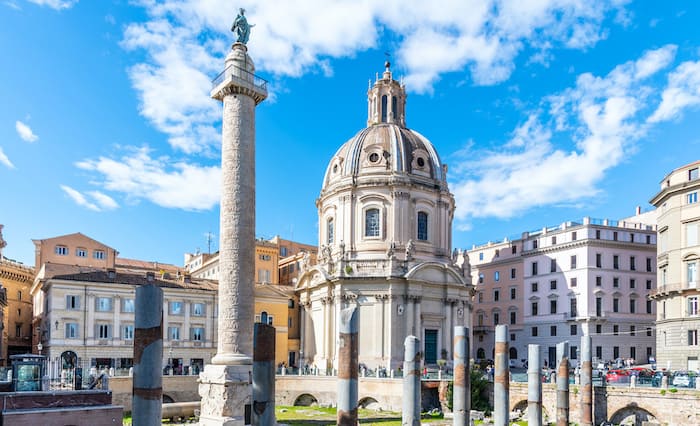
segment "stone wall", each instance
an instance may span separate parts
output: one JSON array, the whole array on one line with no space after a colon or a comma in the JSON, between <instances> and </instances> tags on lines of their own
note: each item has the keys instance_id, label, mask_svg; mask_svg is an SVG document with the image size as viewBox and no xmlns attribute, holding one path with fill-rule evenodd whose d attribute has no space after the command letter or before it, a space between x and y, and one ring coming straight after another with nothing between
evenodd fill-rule
<instances>
[{"instance_id":1,"label":"stone wall","mask_svg":"<svg viewBox=\"0 0 700 426\"><path fill-rule=\"evenodd\" d=\"M163 395L170 397L175 402L184 402L199 401L200 399L198 392L198 376L191 375L187 376L163 376ZM133 386L131 377L113 377L109 379L109 384L113 397L112 401L114 405L120 405L124 407L124 412L130 412L132 405L132 388Z\"/></svg>"}]
</instances>

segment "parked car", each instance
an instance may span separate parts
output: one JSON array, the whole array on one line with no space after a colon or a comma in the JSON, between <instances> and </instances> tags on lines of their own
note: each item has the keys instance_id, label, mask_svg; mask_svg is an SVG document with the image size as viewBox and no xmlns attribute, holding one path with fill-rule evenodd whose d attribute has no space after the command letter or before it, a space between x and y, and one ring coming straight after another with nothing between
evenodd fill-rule
<instances>
[{"instance_id":1,"label":"parked car","mask_svg":"<svg viewBox=\"0 0 700 426\"><path fill-rule=\"evenodd\" d=\"M618 369L614 369L608 371L606 375L606 383L625 383L629 382L630 371L626 370Z\"/></svg>"},{"instance_id":2,"label":"parked car","mask_svg":"<svg viewBox=\"0 0 700 426\"><path fill-rule=\"evenodd\" d=\"M678 371L673 374L672 379L672 385L678 387L691 387L691 383L694 382L690 373L686 371Z\"/></svg>"}]
</instances>

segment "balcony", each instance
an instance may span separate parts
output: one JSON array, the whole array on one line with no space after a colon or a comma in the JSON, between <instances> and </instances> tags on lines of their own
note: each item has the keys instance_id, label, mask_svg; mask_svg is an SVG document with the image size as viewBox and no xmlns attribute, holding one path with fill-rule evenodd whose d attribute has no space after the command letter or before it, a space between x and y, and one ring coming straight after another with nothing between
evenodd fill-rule
<instances>
[{"instance_id":1,"label":"balcony","mask_svg":"<svg viewBox=\"0 0 700 426\"><path fill-rule=\"evenodd\" d=\"M473 333L476 334L488 334L493 328L494 327L482 325L478 325L473 327Z\"/></svg>"},{"instance_id":2,"label":"balcony","mask_svg":"<svg viewBox=\"0 0 700 426\"><path fill-rule=\"evenodd\" d=\"M218 99L221 94L221 90L228 86L235 86L254 96L257 104L267 97L267 81L264 79L244 69L234 65L230 65L212 80L212 89L211 94Z\"/></svg>"},{"instance_id":3,"label":"balcony","mask_svg":"<svg viewBox=\"0 0 700 426\"><path fill-rule=\"evenodd\" d=\"M697 282L693 281L694 282L682 283L676 283L663 285L656 288L650 291L649 296L652 299L660 297L670 296L677 295L681 294L686 291L697 290Z\"/></svg>"}]
</instances>

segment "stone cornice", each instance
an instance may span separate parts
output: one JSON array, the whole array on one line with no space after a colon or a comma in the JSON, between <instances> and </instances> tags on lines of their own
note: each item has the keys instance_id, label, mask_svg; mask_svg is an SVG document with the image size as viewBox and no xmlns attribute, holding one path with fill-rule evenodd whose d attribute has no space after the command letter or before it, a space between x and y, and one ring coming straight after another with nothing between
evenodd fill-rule
<instances>
[{"instance_id":1,"label":"stone cornice","mask_svg":"<svg viewBox=\"0 0 700 426\"><path fill-rule=\"evenodd\" d=\"M241 86L233 84L229 84L212 93L211 96L213 98L222 101L226 96L233 95L243 95L251 97L255 102L256 105L261 104L260 103L267 98L267 93L263 93L253 89L253 88Z\"/></svg>"},{"instance_id":2,"label":"stone cornice","mask_svg":"<svg viewBox=\"0 0 700 426\"><path fill-rule=\"evenodd\" d=\"M529 250L521 252L521 257L529 257L562 251L568 249L578 248L588 246L595 247L645 251L656 253L656 244L634 243L624 241L620 241L597 239L584 239L571 242L559 244L554 246L550 246L533 250Z\"/></svg>"}]
</instances>

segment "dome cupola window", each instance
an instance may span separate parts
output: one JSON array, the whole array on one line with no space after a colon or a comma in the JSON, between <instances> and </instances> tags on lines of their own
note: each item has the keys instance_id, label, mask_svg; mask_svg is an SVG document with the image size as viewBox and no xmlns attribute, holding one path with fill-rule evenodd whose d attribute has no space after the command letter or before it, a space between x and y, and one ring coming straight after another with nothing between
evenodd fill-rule
<instances>
[{"instance_id":1,"label":"dome cupola window","mask_svg":"<svg viewBox=\"0 0 700 426\"><path fill-rule=\"evenodd\" d=\"M424 212L419 212L417 215L417 239L421 241L428 241L428 214Z\"/></svg>"},{"instance_id":2,"label":"dome cupola window","mask_svg":"<svg viewBox=\"0 0 700 426\"><path fill-rule=\"evenodd\" d=\"M327 233L327 244L333 244L334 242L334 230L335 232L334 225L334 219L330 217L327 221L326 231Z\"/></svg>"},{"instance_id":3,"label":"dome cupola window","mask_svg":"<svg viewBox=\"0 0 700 426\"><path fill-rule=\"evenodd\" d=\"M375 208L370 208L365 211L365 237L379 237L380 235L379 209Z\"/></svg>"}]
</instances>

